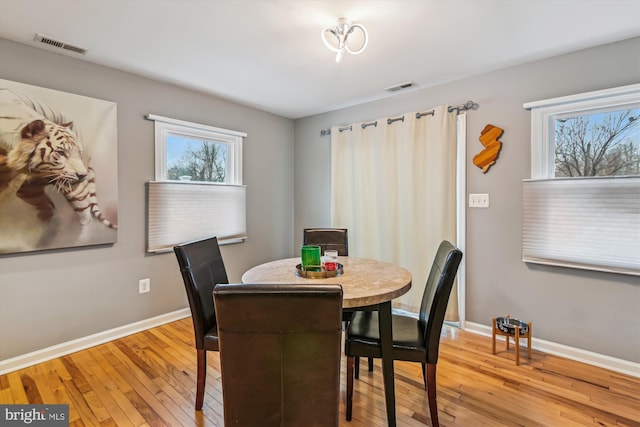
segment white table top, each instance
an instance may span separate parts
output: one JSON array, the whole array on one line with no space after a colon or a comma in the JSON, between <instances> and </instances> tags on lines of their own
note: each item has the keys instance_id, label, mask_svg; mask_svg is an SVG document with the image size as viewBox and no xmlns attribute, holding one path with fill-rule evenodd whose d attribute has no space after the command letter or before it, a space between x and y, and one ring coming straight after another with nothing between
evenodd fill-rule
<instances>
[{"instance_id":1,"label":"white table top","mask_svg":"<svg viewBox=\"0 0 640 427\"><path fill-rule=\"evenodd\" d=\"M343 288L343 308L350 308L361 307L389 301L406 293L411 288L412 276L408 270L390 263L369 259L350 257L338 257L338 262L342 264L344 273L339 276L327 278L307 278L299 277L296 273L296 265L300 263L300 257L277 260L256 266L244 273L242 277L242 283L300 284L307 283L334 284L341 284Z\"/></svg>"}]
</instances>

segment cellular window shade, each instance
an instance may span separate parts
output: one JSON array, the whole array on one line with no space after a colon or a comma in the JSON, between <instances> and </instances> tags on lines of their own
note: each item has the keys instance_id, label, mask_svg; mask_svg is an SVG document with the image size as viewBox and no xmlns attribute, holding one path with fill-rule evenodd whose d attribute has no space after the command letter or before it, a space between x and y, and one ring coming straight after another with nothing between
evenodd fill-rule
<instances>
[{"instance_id":1,"label":"cellular window shade","mask_svg":"<svg viewBox=\"0 0 640 427\"><path fill-rule=\"evenodd\" d=\"M198 183L150 181L148 185L148 252L161 252L171 250L175 245L216 235L221 244L236 242L246 239L246 186Z\"/></svg>"},{"instance_id":2,"label":"cellular window shade","mask_svg":"<svg viewBox=\"0 0 640 427\"><path fill-rule=\"evenodd\" d=\"M640 177L572 178L533 180L523 180L523 213L522 258L525 262L555 265L636 275L640 275Z\"/></svg>"}]
</instances>

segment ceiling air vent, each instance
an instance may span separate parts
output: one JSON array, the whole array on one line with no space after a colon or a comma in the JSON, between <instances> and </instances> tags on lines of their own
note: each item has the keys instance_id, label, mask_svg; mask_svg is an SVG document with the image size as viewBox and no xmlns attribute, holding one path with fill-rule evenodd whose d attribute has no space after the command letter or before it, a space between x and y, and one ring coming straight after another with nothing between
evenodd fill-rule
<instances>
[{"instance_id":1,"label":"ceiling air vent","mask_svg":"<svg viewBox=\"0 0 640 427\"><path fill-rule=\"evenodd\" d=\"M386 88L385 91L393 92L409 88L414 86L414 83L412 82L408 82Z\"/></svg>"},{"instance_id":2,"label":"ceiling air vent","mask_svg":"<svg viewBox=\"0 0 640 427\"><path fill-rule=\"evenodd\" d=\"M41 34L36 33L34 40L56 48L58 48L84 55L87 55L88 49L70 44L65 42L48 37Z\"/></svg>"}]
</instances>

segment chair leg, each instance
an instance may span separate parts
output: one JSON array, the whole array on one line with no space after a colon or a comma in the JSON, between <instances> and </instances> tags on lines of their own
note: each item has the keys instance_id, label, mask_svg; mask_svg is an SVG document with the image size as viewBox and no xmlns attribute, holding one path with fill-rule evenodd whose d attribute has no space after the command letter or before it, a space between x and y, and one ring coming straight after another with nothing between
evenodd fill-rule
<instances>
[{"instance_id":1,"label":"chair leg","mask_svg":"<svg viewBox=\"0 0 640 427\"><path fill-rule=\"evenodd\" d=\"M201 410L203 405L204 393L205 386L206 380L206 350L202 349L197 349L197 380L196 397L195 410Z\"/></svg>"},{"instance_id":2,"label":"chair leg","mask_svg":"<svg viewBox=\"0 0 640 427\"><path fill-rule=\"evenodd\" d=\"M426 372L425 363L422 363L422 367L423 379L425 390L427 390L427 381Z\"/></svg>"},{"instance_id":3,"label":"chair leg","mask_svg":"<svg viewBox=\"0 0 640 427\"><path fill-rule=\"evenodd\" d=\"M359 366L360 362L359 357L354 357L354 375L355 379L359 379Z\"/></svg>"},{"instance_id":4,"label":"chair leg","mask_svg":"<svg viewBox=\"0 0 640 427\"><path fill-rule=\"evenodd\" d=\"M436 364L427 364L427 381L428 385L427 387L429 406L430 413L431 419L431 423L433 427L439 427L438 413L437 409L436 392Z\"/></svg>"},{"instance_id":5,"label":"chair leg","mask_svg":"<svg viewBox=\"0 0 640 427\"><path fill-rule=\"evenodd\" d=\"M347 373L346 371L347 379L346 406L346 420L351 422L352 416L352 402L353 398L354 376L354 359L358 359L353 357L347 357Z\"/></svg>"},{"instance_id":6,"label":"chair leg","mask_svg":"<svg viewBox=\"0 0 640 427\"><path fill-rule=\"evenodd\" d=\"M359 380L359 357L355 357L355 378ZM368 358L368 370L369 372L373 372L374 368L374 359L372 358Z\"/></svg>"}]
</instances>

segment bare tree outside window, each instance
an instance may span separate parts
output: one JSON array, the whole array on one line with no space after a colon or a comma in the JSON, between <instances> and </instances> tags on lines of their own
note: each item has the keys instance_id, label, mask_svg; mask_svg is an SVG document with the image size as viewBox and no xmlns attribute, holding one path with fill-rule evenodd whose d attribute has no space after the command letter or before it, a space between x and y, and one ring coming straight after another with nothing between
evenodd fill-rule
<instances>
[{"instance_id":1,"label":"bare tree outside window","mask_svg":"<svg viewBox=\"0 0 640 427\"><path fill-rule=\"evenodd\" d=\"M640 175L640 109L629 109L603 113L576 116L571 118L555 120L555 177Z\"/></svg>"},{"instance_id":2,"label":"bare tree outside window","mask_svg":"<svg viewBox=\"0 0 640 427\"><path fill-rule=\"evenodd\" d=\"M169 167L167 171L167 179L172 180L187 180L205 182L225 182L226 174L226 166L227 148L225 144L216 143L212 141L197 141L180 139L170 141L169 152L179 150L180 156L169 161ZM180 149L172 148L176 146Z\"/></svg>"}]
</instances>

